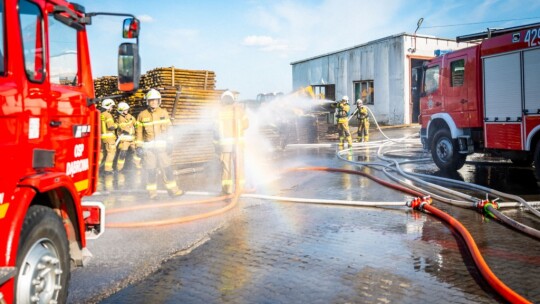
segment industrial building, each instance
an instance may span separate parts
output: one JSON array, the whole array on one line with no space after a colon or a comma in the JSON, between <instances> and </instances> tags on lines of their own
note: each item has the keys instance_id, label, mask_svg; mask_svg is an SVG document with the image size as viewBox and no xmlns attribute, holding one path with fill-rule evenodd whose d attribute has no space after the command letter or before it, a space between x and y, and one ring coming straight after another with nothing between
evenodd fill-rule
<instances>
[{"instance_id":1,"label":"industrial building","mask_svg":"<svg viewBox=\"0 0 540 304\"><path fill-rule=\"evenodd\" d=\"M376 116L379 123L389 125L409 124L418 122L419 106L419 96L423 62L433 58L436 50L453 50L468 47L471 43L458 43L454 40L402 33L355 46L342 50L297 61L291 63L292 69L293 91L311 85L317 95L330 100L336 100L347 94L352 102L361 97ZM357 107L353 106L352 111Z\"/></svg>"}]
</instances>

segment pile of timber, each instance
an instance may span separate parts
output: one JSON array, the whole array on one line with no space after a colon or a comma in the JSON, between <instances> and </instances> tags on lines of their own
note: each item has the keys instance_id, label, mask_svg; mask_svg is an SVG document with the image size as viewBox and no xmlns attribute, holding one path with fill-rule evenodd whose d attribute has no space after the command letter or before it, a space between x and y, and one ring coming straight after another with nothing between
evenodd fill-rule
<instances>
[{"instance_id":1,"label":"pile of timber","mask_svg":"<svg viewBox=\"0 0 540 304\"><path fill-rule=\"evenodd\" d=\"M140 89L132 94L114 98L117 104L124 101L130 105L130 113L135 117L146 108L143 101L145 93L152 88L156 89L161 93L162 99L161 107L167 110L171 118L173 125L172 129L175 140L173 145L172 162L177 167L190 166L207 162L215 157L213 141L213 129L212 112L215 108L223 91L215 90L215 75L214 71L176 69L172 67L154 69L141 76ZM102 97L123 94L117 90L117 76L106 76L94 80L96 97Z\"/></svg>"},{"instance_id":2,"label":"pile of timber","mask_svg":"<svg viewBox=\"0 0 540 304\"><path fill-rule=\"evenodd\" d=\"M150 88L168 86L181 86L182 89L186 88L208 90L214 90L216 81L214 72L206 70L191 70L179 69L172 67L163 67L154 69L147 72L144 79L141 79L141 87Z\"/></svg>"}]
</instances>

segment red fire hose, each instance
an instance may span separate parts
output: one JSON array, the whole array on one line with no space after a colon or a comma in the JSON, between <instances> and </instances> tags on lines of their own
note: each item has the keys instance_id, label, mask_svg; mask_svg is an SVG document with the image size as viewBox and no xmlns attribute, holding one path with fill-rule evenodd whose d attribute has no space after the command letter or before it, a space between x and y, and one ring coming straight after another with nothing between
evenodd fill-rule
<instances>
[{"instance_id":1,"label":"red fire hose","mask_svg":"<svg viewBox=\"0 0 540 304\"><path fill-rule=\"evenodd\" d=\"M496 276L489 267L482 256L473 238L467 229L457 220L451 216L429 204L430 200L422 199L417 199L418 204L412 204L414 209L426 210L435 216L444 221L454 228L459 234L465 242L476 266L484 278L495 291L511 303L532 303L508 287L500 280ZM320 171L345 173L364 176L382 185L419 197L424 197L422 193L407 188L402 186L390 183L365 172L343 169L324 167L304 167L300 168L294 168L286 171Z\"/></svg>"}]
</instances>

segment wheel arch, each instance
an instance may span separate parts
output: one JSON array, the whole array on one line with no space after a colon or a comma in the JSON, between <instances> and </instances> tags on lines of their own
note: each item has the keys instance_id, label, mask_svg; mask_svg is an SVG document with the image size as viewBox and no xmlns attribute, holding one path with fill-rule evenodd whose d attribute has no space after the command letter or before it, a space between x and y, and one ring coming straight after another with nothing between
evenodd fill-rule
<instances>
[{"instance_id":1,"label":"wheel arch","mask_svg":"<svg viewBox=\"0 0 540 304\"><path fill-rule=\"evenodd\" d=\"M430 142L431 141L435 132L441 128L447 128L450 132L453 139L457 138L458 136L463 135L463 130L457 127L452 117L447 113L439 113L432 115L427 127L427 134Z\"/></svg>"},{"instance_id":2,"label":"wheel arch","mask_svg":"<svg viewBox=\"0 0 540 304\"><path fill-rule=\"evenodd\" d=\"M17 207L13 204L9 217L11 219L10 228L10 232L6 245L6 252L10 253L6 257L6 265L15 265L17 256L17 252L20 242L19 235L26 215L31 205L40 205L48 207L55 211L61 218L64 224L69 244L70 254L76 265L81 265L82 261L82 249L86 246L84 234L84 222L82 218L82 214L79 197L70 178L62 174L51 173L38 175L24 179L18 186L13 195L12 202L16 202ZM50 184L49 179L55 182Z\"/></svg>"},{"instance_id":3,"label":"wheel arch","mask_svg":"<svg viewBox=\"0 0 540 304\"><path fill-rule=\"evenodd\" d=\"M540 125L538 125L530 132L528 137L527 140L525 148L528 151L535 153L535 149L537 145L537 144L540 140Z\"/></svg>"}]
</instances>

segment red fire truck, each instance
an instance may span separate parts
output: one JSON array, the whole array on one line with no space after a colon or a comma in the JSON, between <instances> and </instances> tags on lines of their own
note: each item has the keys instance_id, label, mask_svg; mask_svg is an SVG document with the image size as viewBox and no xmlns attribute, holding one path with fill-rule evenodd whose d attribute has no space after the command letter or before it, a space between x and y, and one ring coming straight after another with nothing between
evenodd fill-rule
<instances>
[{"instance_id":1,"label":"red fire truck","mask_svg":"<svg viewBox=\"0 0 540 304\"><path fill-rule=\"evenodd\" d=\"M0 177L0 303L66 303L71 265L82 266L85 256L87 238L98 236L103 230L103 205L99 203L83 203L82 198L96 191L100 145L100 116L96 106L86 29L95 15L126 16L123 26L123 38L137 38L136 43L122 43L119 48L118 66L119 70L119 89L126 91L136 90L140 73L138 42L139 21L132 15L109 13L85 13L84 7L61 0L1 0L0 8L0 160L2 171Z\"/></svg>"},{"instance_id":2,"label":"red fire truck","mask_svg":"<svg viewBox=\"0 0 540 304\"><path fill-rule=\"evenodd\" d=\"M536 164L536 173L540 178L540 107L540 23L490 31L457 37L457 42L470 41L478 41L477 45L463 49L448 52L429 61L424 67L424 78L420 105L421 139L425 149L431 150L433 160L441 170L458 170L464 165L467 155L477 152L489 153L509 159L516 164L530 166L534 160Z\"/></svg>"}]
</instances>

